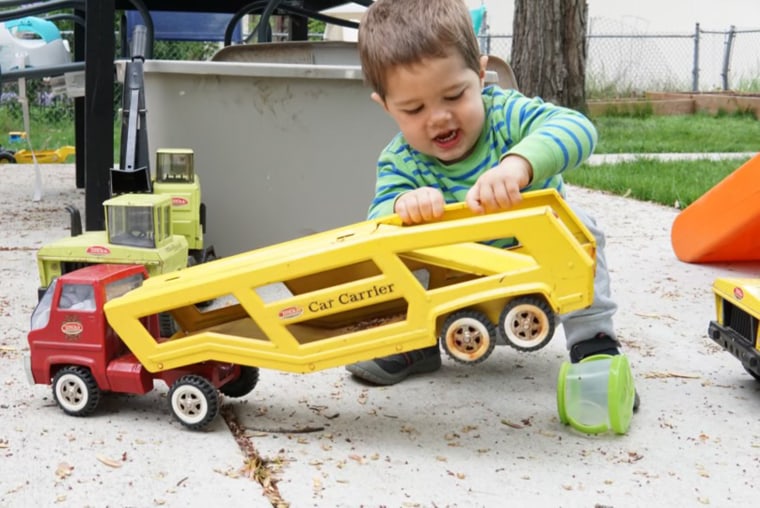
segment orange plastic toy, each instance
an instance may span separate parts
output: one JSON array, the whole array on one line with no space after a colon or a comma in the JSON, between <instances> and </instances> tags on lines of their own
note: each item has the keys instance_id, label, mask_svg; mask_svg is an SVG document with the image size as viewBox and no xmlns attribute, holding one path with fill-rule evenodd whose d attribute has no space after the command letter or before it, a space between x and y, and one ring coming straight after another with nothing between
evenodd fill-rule
<instances>
[{"instance_id":1,"label":"orange plastic toy","mask_svg":"<svg viewBox=\"0 0 760 508\"><path fill-rule=\"evenodd\" d=\"M676 217L671 230L671 241L674 252L681 261L692 263L727 262L738 261L760 261L760 153L744 164L686 208Z\"/></svg>"}]
</instances>

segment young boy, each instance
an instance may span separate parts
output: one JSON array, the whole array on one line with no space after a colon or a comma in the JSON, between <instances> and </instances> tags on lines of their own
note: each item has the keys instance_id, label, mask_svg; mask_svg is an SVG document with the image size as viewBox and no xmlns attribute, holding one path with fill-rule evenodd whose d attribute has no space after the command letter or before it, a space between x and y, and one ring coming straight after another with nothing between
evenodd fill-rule
<instances>
[{"instance_id":1,"label":"young boy","mask_svg":"<svg viewBox=\"0 0 760 508\"><path fill-rule=\"evenodd\" d=\"M443 215L444 204L464 201L477 214L506 209L520 202L523 191L555 187L564 197L562 172L578 166L592 153L597 137L593 124L581 113L523 96L515 90L503 90L495 86L484 87L487 57L481 56L469 13L462 0L376 0L368 9L360 25L358 44L364 76L373 89L372 98L395 120L401 131L381 153L377 167L376 194L368 212L371 218L397 213L407 225L435 220ZM617 308L610 296L609 279L604 252L605 238L592 219L575 207L575 211L597 239L597 251L594 300L591 307L561 316L571 360L575 362L594 354L620 354L611 319ZM349 365L347 369L355 376L375 384L392 385L412 374L432 372L441 367L440 351L437 346ZM515 240L506 238L496 244L507 247Z\"/></svg>"}]
</instances>

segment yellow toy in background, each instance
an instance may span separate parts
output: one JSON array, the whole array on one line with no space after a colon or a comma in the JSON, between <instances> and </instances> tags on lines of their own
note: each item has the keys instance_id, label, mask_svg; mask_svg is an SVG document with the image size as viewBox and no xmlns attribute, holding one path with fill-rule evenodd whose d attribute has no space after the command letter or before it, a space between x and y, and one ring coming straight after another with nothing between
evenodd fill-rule
<instances>
[{"instance_id":1,"label":"yellow toy in background","mask_svg":"<svg viewBox=\"0 0 760 508\"><path fill-rule=\"evenodd\" d=\"M49 163L59 163L74 162L69 160L76 152L74 146L66 145L57 149L39 150L20 149L16 150L7 149L0 146L0 164L8 163L31 164L35 162L42 164ZM27 138L26 132L22 131L13 131L9 133L9 139L11 143L25 142Z\"/></svg>"},{"instance_id":2,"label":"yellow toy in background","mask_svg":"<svg viewBox=\"0 0 760 508\"><path fill-rule=\"evenodd\" d=\"M27 136L25 131L12 131L10 132L9 133L9 141L12 143L20 142L25 141Z\"/></svg>"},{"instance_id":3,"label":"yellow toy in background","mask_svg":"<svg viewBox=\"0 0 760 508\"><path fill-rule=\"evenodd\" d=\"M31 150L23 149L16 151L12 154L14 159L13 161L7 161L22 164L33 164L36 157L37 163L44 164L61 164L74 161L68 159L75 155L75 146L64 146L57 149L51 150L35 150L33 153Z\"/></svg>"}]
</instances>

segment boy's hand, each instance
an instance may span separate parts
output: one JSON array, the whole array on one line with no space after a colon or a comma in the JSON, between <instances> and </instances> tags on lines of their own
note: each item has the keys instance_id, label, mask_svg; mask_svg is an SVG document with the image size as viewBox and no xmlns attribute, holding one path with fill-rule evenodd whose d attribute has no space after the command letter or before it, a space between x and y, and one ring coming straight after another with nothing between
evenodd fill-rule
<instances>
[{"instance_id":1,"label":"boy's hand","mask_svg":"<svg viewBox=\"0 0 760 508\"><path fill-rule=\"evenodd\" d=\"M508 155L496 166L481 175L466 196L466 202L469 208L476 213L483 213L509 209L517 204L522 200L521 189L529 185L532 180L533 172L530 163L525 159L516 155Z\"/></svg>"},{"instance_id":2,"label":"boy's hand","mask_svg":"<svg viewBox=\"0 0 760 508\"><path fill-rule=\"evenodd\" d=\"M394 206L394 210L401 218L404 224L415 224L433 221L441 218L444 213L445 201L441 192L437 189L429 187L423 187L402 194L396 201Z\"/></svg>"}]
</instances>

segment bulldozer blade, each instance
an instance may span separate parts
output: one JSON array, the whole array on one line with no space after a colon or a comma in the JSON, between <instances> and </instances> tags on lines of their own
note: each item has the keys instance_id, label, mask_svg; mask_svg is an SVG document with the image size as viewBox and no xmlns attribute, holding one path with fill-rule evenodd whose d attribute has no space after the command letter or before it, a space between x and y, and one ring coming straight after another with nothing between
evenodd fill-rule
<instances>
[{"instance_id":1,"label":"bulldozer blade","mask_svg":"<svg viewBox=\"0 0 760 508\"><path fill-rule=\"evenodd\" d=\"M132 170L124 170L115 168L111 168L110 177L110 186L111 196L115 196L127 193L152 193L152 187L150 171L146 166Z\"/></svg>"}]
</instances>

